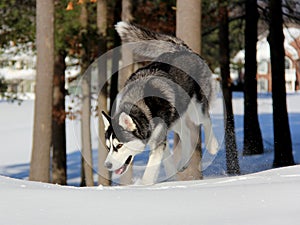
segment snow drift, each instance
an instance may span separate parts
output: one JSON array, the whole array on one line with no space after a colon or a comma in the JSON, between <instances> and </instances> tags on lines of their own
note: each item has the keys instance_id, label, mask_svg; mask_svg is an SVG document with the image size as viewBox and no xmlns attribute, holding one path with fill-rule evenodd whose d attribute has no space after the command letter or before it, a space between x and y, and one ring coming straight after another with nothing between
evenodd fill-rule
<instances>
[{"instance_id":1,"label":"snow drift","mask_svg":"<svg viewBox=\"0 0 300 225\"><path fill-rule=\"evenodd\" d=\"M262 224L266 225L287 224L297 224L300 219L300 187L300 166L283 168L248 175L198 181L165 183L149 186L107 187L102 186L89 188L67 187L56 185L18 180L0 176L0 197L1 201L0 210L0 218L1 224L10 225L20 224L25 225L69 225L117 224L144 225L151 224L194 225L216 224L229 225L255 225Z\"/></svg>"}]
</instances>

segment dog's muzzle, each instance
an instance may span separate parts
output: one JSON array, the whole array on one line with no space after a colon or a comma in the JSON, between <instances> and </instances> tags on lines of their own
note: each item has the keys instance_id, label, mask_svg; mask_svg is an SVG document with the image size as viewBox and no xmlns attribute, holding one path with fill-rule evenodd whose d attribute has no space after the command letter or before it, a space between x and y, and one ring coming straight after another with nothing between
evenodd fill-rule
<instances>
[{"instance_id":1,"label":"dog's muzzle","mask_svg":"<svg viewBox=\"0 0 300 225\"><path fill-rule=\"evenodd\" d=\"M115 174L120 175L126 172L128 168L128 166L131 162L133 158L132 155L130 155L125 162L121 167L115 170L113 169L113 165L110 161L106 161L104 164L105 168L107 168L109 170L114 172Z\"/></svg>"}]
</instances>

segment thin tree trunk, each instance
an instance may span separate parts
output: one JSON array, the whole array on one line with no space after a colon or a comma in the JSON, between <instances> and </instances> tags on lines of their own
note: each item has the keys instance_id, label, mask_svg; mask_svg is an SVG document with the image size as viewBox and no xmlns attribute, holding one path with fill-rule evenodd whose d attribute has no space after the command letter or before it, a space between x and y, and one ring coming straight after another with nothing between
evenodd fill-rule
<instances>
[{"instance_id":1,"label":"thin tree trunk","mask_svg":"<svg viewBox=\"0 0 300 225\"><path fill-rule=\"evenodd\" d=\"M200 54L201 50L201 0L190 0L188 4L185 0L177 0L176 25L176 36L182 39L195 52ZM202 171L200 171L201 159L202 151L201 146L201 142L200 127L196 127L191 124L189 129L195 130L196 137L190 137L197 141L198 139L198 143L193 145L194 147L196 144L196 148L191 157L188 167L183 172L178 172L177 177L180 180L191 180L202 179ZM175 133L174 142L174 146L178 146L179 137ZM176 150L180 153L183 150L181 149ZM179 160L175 159L177 161Z\"/></svg>"},{"instance_id":2,"label":"thin tree trunk","mask_svg":"<svg viewBox=\"0 0 300 225\"><path fill-rule=\"evenodd\" d=\"M119 91L124 87L125 83L130 76L133 72L133 56L129 46L127 45L122 45L121 49L122 53L121 57L122 63L122 67L119 71L118 84ZM122 11L121 15L122 21L130 22L133 18L132 13L132 1L130 0L122 0ZM133 169L132 164L130 164L128 169L125 174L124 173L120 179L120 184L124 185L128 185L132 183L133 173ZM127 65L129 66L124 66Z\"/></svg>"},{"instance_id":3,"label":"thin tree trunk","mask_svg":"<svg viewBox=\"0 0 300 225\"><path fill-rule=\"evenodd\" d=\"M88 15L86 5L84 2L81 6L80 25L81 23L81 40L82 44L81 55L81 67L82 81L81 85L82 91L82 113L81 118L82 140L82 158L83 166L82 164L83 172L82 186L84 183L88 186L94 186L93 175L92 157L91 136L90 124L91 108L91 93L90 89L91 81L91 69L88 68L90 64L89 57L88 36L87 32L88 26Z\"/></svg>"},{"instance_id":4,"label":"thin tree trunk","mask_svg":"<svg viewBox=\"0 0 300 225\"><path fill-rule=\"evenodd\" d=\"M104 126L101 114L102 110L103 111L107 112L107 84L106 86L107 78L107 59L105 54L107 49L106 44L107 44L106 40L107 36L107 0L97 0L97 24L99 37L99 52L101 57L98 63L99 88L98 105L98 118L99 130L98 135L99 133L98 154L98 184L101 185L108 186L111 184L110 179L110 174L108 170L104 166L104 162L107 156L107 151L105 145L105 135Z\"/></svg>"},{"instance_id":5,"label":"thin tree trunk","mask_svg":"<svg viewBox=\"0 0 300 225\"><path fill-rule=\"evenodd\" d=\"M67 185L66 155L66 140L65 117L66 117L65 110L65 97L66 93L65 86L65 72L66 66L65 62L66 52L63 50L57 53L55 61L55 69L53 85L53 101L52 124L52 183Z\"/></svg>"},{"instance_id":6,"label":"thin tree trunk","mask_svg":"<svg viewBox=\"0 0 300 225\"><path fill-rule=\"evenodd\" d=\"M114 72L111 78L110 98L110 113L113 114L114 112L114 102L116 98L118 91L118 77L119 63L121 55L120 50L118 47L121 45L121 41L119 36L115 30L114 32L114 46L112 62L112 71ZM121 20L121 16L122 2L121 0L117 0L115 4L114 13L114 24L115 24Z\"/></svg>"},{"instance_id":7,"label":"thin tree trunk","mask_svg":"<svg viewBox=\"0 0 300 225\"><path fill-rule=\"evenodd\" d=\"M93 175L92 153L91 140L90 119L91 113L90 106L91 108L90 90L90 86L91 78L90 80L91 73L90 69L86 71L82 80L82 113L81 118L82 140L82 149L83 165L85 182L86 186L94 186Z\"/></svg>"},{"instance_id":8,"label":"thin tree trunk","mask_svg":"<svg viewBox=\"0 0 300 225\"><path fill-rule=\"evenodd\" d=\"M257 68L256 54L257 32L258 13L257 6L257 0L246 0L246 16L245 39L245 72L244 95L244 149L243 154L246 155L260 154L263 153L263 144L261 132L258 119L257 106L257 82L256 78Z\"/></svg>"},{"instance_id":9,"label":"thin tree trunk","mask_svg":"<svg viewBox=\"0 0 300 225\"><path fill-rule=\"evenodd\" d=\"M235 137L234 122L233 110L232 105L232 93L230 79L230 70L229 66L230 62L229 55L229 39L228 16L228 12L227 8L228 4L227 0L219 0L219 17L220 21L219 36L219 48L220 66L222 81L222 87L223 95L225 103L224 111L225 115L225 138L226 156L226 160L227 170L228 174L240 174L240 172L238 160L238 156Z\"/></svg>"},{"instance_id":10,"label":"thin tree trunk","mask_svg":"<svg viewBox=\"0 0 300 225\"><path fill-rule=\"evenodd\" d=\"M294 165L294 161L292 151L292 144L289 123L287 109L286 98L285 75L284 57L285 59L284 42L283 28L282 26L283 22L282 13L282 2L279 0L269 0L270 16L270 31L268 39L270 46L271 60L272 82L273 115L274 133L274 159L273 166L277 167Z\"/></svg>"},{"instance_id":11,"label":"thin tree trunk","mask_svg":"<svg viewBox=\"0 0 300 225\"><path fill-rule=\"evenodd\" d=\"M50 151L52 127L52 95L53 85L54 63L54 1L50 0L36 1L36 19L37 25L36 29L37 33L37 65L36 88L36 94L34 116L33 142L31 159L30 174L29 180L46 182L50 182Z\"/></svg>"}]
</instances>

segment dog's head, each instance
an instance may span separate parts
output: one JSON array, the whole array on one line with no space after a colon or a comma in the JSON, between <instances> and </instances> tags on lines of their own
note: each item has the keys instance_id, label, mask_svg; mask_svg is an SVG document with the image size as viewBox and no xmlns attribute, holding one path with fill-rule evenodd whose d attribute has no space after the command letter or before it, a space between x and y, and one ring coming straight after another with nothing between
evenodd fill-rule
<instances>
[{"instance_id":1,"label":"dog's head","mask_svg":"<svg viewBox=\"0 0 300 225\"><path fill-rule=\"evenodd\" d=\"M143 140L138 137L137 132L137 126L132 117L124 112L119 113L118 115L112 118L103 112L102 111L102 116L104 124L105 132L105 144L109 153L105 161L104 165L108 170L113 172L118 175L121 175L127 171L129 165L132 161L135 155L141 153L145 148L146 144Z\"/></svg>"}]
</instances>

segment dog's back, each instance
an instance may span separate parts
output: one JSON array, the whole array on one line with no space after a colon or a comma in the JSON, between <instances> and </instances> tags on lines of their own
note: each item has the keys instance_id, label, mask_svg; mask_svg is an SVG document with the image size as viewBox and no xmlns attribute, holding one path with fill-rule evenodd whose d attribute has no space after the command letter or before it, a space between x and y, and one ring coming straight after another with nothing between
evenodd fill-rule
<instances>
[{"instance_id":1,"label":"dog's back","mask_svg":"<svg viewBox=\"0 0 300 225\"><path fill-rule=\"evenodd\" d=\"M186 110L189 103L193 96L196 96L197 100L207 107L213 95L212 80L211 72L202 58L191 50L183 41L175 37L170 36L153 32L137 26L124 22L120 22L116 25L116 29L120 36L123 43L132 43L130 47L135 55L153 60L150 64L136 71L127 81L125 85L126 87L122 95L123 97L122 102L131 102L135 104L139 103L144 111L150 113L152 117L159 117L163 119L168 126L182 114ZM142 97L145 101L136 101L141 99Z\"/></svg>"}]
</instances>

